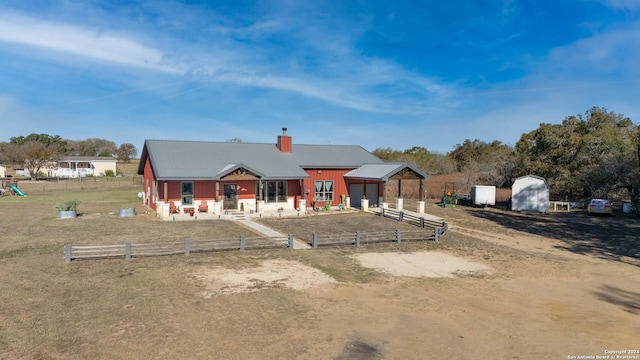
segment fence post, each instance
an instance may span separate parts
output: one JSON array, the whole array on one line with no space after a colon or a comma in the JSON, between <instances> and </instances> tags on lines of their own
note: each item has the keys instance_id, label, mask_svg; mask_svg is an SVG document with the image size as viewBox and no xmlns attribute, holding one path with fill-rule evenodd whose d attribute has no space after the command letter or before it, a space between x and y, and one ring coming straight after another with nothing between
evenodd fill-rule
<instances>
[{"instance_id":1,"label":"fence post","mask_svg":"<svg viewBox=\"0 0 640 360\"><path fill-rule=\"evenodd\" d=\"M189 238L186 238L185 241L185 252L184 250L185 256L189 256L190 254L190 244L191 242Z\"/></svg>"},{"instance_id":2,"label":"fence post","mask_svg":"<svg viewBox=\"0 0 640 360\"><path fill-rule=\"evenodd\" d=\"M245 237L244 235L240 235L240 251L244 251L245 249Z\"/></svg>"},{"instance_id":3,"label":"fence post","mask_svg":"<svg viewBox=\"0 0 640 360\"><path fill-rule=\"evenodd\" d=\"M131 252L131 242L129 241L127 241L125 245L125 259L127 260L131 260L132 255Z\"/></svg>"},{"instance_id":4,"label":"fence post","mask_svg":"<svg viewBox=\"0 0 640 360\"><path fill-rule=\"evenodd\" d=\"M70 263L71 261L71 244L66 244L65 247L65 261L66 263Z\"/></svg>"},{"instance_id":5,"label":"fence post","mask_svg":"<svg viewBox=\"0 0 640 360\"><path fill-rule=\"evenodd\" d=\"M420 217L420 228L424 228L424 217Z\"/></svg>"},{"instance_id":6,"label":"fence post","mask_svg":"<svg viewBox=\"0 0 640 360\"><path fill-rule=\"evenodd\" d=\"M403 220L404 213L405 212L401 211L399 213L398 221L402 222Z\"/></svg>"},{"instance_id":7,"label":"fence post","mask_svg":"<svg viewBox=\"0 0 640 360\"><path fill-rule=\"evenodd\" d=\"M435 227L434 230L434 240L437 242L439 242L440 233L440 229L439 227Z\"/></svg>"},{"instance_id":8,"label":"fence post","mask_svg":"<svg viewBox=\"0 0 640 360\"><path fill-rule=\"evenodd\" d=\"M396 242L399 243L401 242L401 234L400 229L396 229Z\"/></svg>"},{"instance_id":9,"label":"fence post","mask_svg":"<svg viewBox=\"0 0 640 360\"><path fill-rule=\"evenodd\" d=\"M294 249L294 239L293 234L288 234L288 239L289 249L292 250Z\"/></svg>"},{"instance_id":10,"label":"fence post","mask_svg":"<svg viewBox=\"0 0 640 360\"><path fill-rule=\"evenodd\" d=\"M317 248L318 244L318 235L317 233L313 233L312 242L312 248Z\"/></svg>"},{"instance_id":11,"label":"fence post","mask_svg":"<svg viewBox=\"0 0 640 360\"><path fill-rule=\"evenodd\" d=\"M383 206L381 209L381 216L384 217L385 216L384 212L385 214L385 209Z\"/></svg>"},{"instance_id":12,"label":"fence post","mask_svg":"<svg viewBox=\"0 0 640 360\"><path fill-rule=\"evenodd\" d=\"M360 245L361 236L360 235L360 231L356 231L356 246L359 247Z\"/></svg>"}]
</instances>

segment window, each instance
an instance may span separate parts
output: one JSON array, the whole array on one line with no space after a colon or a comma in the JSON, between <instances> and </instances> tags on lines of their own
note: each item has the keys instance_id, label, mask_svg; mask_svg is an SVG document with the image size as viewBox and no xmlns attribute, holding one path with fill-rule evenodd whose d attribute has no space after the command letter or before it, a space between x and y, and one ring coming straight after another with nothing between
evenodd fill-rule
<instances>
[{"instance_id":1,"label":"window","mask_svg":"<svg viewBox=\"0 0 640 360\"><path fill-rule=\"evenodd\" d=\"M314 198L315 196L316 201L333 201L334 197L333 196L333 181L315 181L315 193Z\"/></svg>"},{"instance_id":2,"label":"window","mask_svg":"<svg viewBox=\"0 0 640 360\"><path fill-rule=\"evenodd\" d=\"M181 185L181 199L182 205L192 205L193 203L193 193L194 195L193 186L193 182L188 181L190 182L182 182Z\"/></svg>"},{"instance_id":3,"label":"window","mask_svg":"<svg viewBox=\"0 0 640 360\"><path fill-rule=\"evenodd\" d=\"M287 202L287 181L264 181L263 184L263 197L266 203ZM259 193L259 184L257 181L256 186L256 197Z\"/></svg>"}]
</instances>

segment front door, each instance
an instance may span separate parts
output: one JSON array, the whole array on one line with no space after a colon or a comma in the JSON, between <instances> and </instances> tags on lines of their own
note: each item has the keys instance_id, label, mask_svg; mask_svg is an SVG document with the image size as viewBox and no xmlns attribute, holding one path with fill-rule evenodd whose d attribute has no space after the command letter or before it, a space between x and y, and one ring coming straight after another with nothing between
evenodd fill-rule
<instances>
[{"instance_id":1,"label":"front door","mask_svg":"<svg viewBox=\"0 0 640 360\"><path fill-rule=\"evenodd\" d=\"M237 184L224 184L224 199L223 208L226 209L236 210L237 208L237 195L238 197L237 188Z\"/></svg>"}]
</instances>

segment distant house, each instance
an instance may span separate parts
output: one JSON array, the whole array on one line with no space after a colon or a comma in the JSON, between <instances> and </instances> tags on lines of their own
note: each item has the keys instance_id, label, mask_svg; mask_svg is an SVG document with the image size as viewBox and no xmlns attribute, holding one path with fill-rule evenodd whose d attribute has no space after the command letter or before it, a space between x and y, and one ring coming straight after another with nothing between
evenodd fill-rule
<instances>
[{"instance_id":1,"label":"distant house","mask_svg":"<svg viewBox=\"0 0 640 360\"><path fill-rule=\"evenodd\" d=\"M64 178L74 178L90 176L104 176L109 170L115 175L117 171L117 159L110 157L98 157L76 156L65 156L58 161L56 167L50 171L50 176Z\"/></svg>"},{"instance_id":2,"label":"distant house","mask_svg":"<svg viewBox=\"0 0 640 360\"><path fill-rule=\"evenodd\" d=\"M41 168L40 171L48 177L71 178L75 178L91 176L104 176L109 169L115 175L117 171L117 159L110 157L69 156L64 156L59 161L52 163L47 168ZM24 169L16 169L17 176L30 176L29 170Z\"/></svg>"},{"instance_id":3,"label":"distant house","mask_svg":"<svg viewBox=\"0 0 640 360\"><path fill-rule=\"evenodd\" d=\"M361 197L366 196L374 205L383 202L384 186L387 180L399 178L426 179L427 175L409 164L387 164L358 145L310 145L294 144L283 128L283 135L277 137L277 143L254 143L146 140L141 155L138 174L143 175L144 197L145 204L162 216L167 216L170 203L183 207L194 207L207 203L209 212L226 210L243 211L257 211L281 209L305 209L309 207L337 207L345 198L346 206L359 206Z\"/></svg>"},{"instance_id":4,"label":"distant house","mask_svg":"<svg viewBox=\"0 0 640 360\"><path fill-rule=\"evenodd\" d=\"M512 211L532 211L544 213L549 212L549 187L545 179L541 177L533 175L518 177L512 186L511 207Z\"/></svg>"}]
</instances>

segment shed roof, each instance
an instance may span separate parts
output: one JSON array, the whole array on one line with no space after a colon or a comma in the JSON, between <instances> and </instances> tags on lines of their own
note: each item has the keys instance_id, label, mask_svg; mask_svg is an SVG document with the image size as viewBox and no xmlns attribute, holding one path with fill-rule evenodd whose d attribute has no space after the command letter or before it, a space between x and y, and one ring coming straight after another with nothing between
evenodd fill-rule
<instances>
[{"instance_id":1,"label":"shed roof","mask_svg":"<svg viewBox=\"0 0 640 360\"><path fill-rule=\"evenodd\" d=\"M540 182L544 183L544 186L548 187L548 185L546 179L542 177L535 175L524 175L526 176L521 176L517 178L514 180L514 184L512 186L516 184L516 182L524 182L528 180L536 180Z\"/></svg>"},{"instance_id":2,"label":"shed roof","mask_svg":"<svg viewBox=\"0 0 640 360\"><path fill-rule=\"evenodd\" d=\"M366 164L351 171L345 174L345 178L369 180L380 180L385 181L395 175L401 174L403 171L408 170L417 178L424 179L429 179L428 175L413 165L406 163L380 163L376 164Z\"/></svg>"},{"instance_id":3,"label":"shed roof","mask_svg":"<svg viewBox=\"0 0 640 360\"><path fill-rule=\"evenodd\" d=\"M341 168L352 169L369 162L374 163L383 162L360 146L328 145L292 145L291 153L280 152L275 144L261 143L208 142L194 141L154 140L146 140L143 149L138 170L139 175L143 173L146 159L150 158L157 180L177 180L188 179L219 180L231 171L241 167L249 170L266 180L273 179L301 179L310 177L303 168Z\"/></svg>"}]
</instances>

